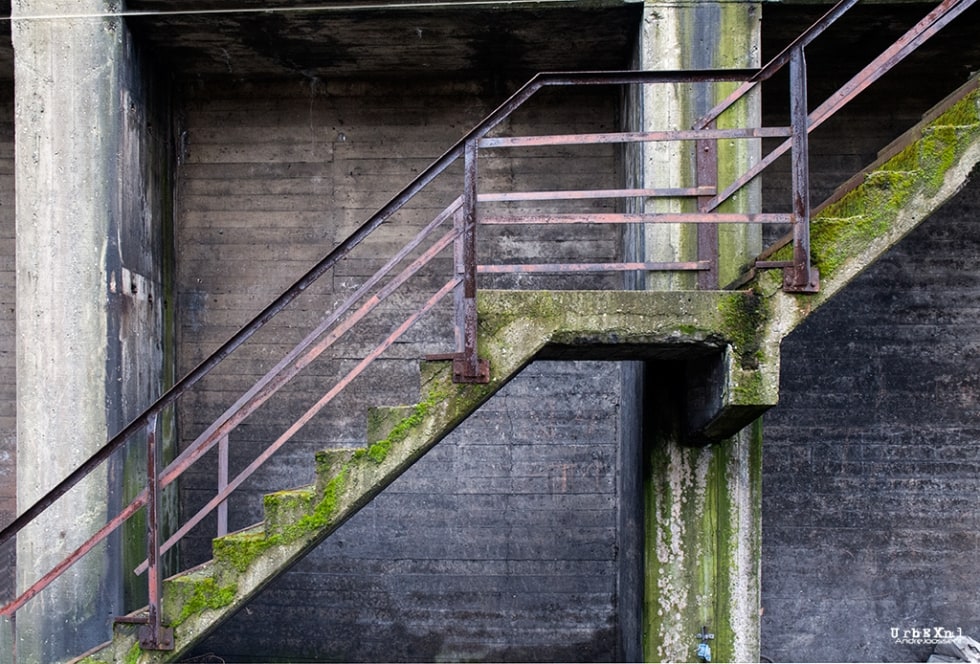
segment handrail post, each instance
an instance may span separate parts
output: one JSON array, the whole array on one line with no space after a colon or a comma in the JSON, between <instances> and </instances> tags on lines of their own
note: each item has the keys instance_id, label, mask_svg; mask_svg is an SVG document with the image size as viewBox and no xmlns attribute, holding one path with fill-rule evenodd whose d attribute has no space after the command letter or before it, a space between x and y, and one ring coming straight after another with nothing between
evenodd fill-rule
<instances>
[{"instance_id":1,"label":"handrail post","mask_svg":"<svg viewBox=\"0 0 980 664\"><path fill-rule=\"evenodd\" d=\"M819 275L817 270L811 266L809 225L810 213L808 146L809 121L808 117L806 67L803 45L795 48L790 56L790 106L792 133L792 186L793 208L793 265L784 269L783 290L789 292L814 293L819 291Z\"/></svg>"},{"instance_id":2,"label":"handrail post","mask_svg":"<svg viewBox=\"0 0 980 664\"><path fill-rule=\"evenodd\" d=\"M146 432L147 442L147 487L148 491L146 525L147 530L148 592L148 609L147 624L140 629L139 636L140 647L149 650L174 650L174 633L172 628L163 627L161 611L162 595L162 574L160 562L160 534L159 530L160 498L159 475L160 455L157 437L157 415L153 414L148 419Z\"/></svg>"},{"instance_id":3,"label":"handrail post","mask_svg":"<svg viewBox=\"0 0 980 664\"><path fill-rule=\"evenodd\" d=\"M217 488L219 493L223 492L228 486L229 464L229 437L227 433L218 440L218 467ZM219 504L216 511L217 525L217 536L222 537L228 534L228 501L226 500Z\"/></svg>"},{"instance_id":4,"label":"handrail post","mask_svg":"<svg viewBox=\"0 0 980 664\"><path fill-rule=\"evenodd\" d=\"M719 258L718 235L718 226L713 223L697 224L698 243L697 254L697 261L710 260L710 269L698 272L697 285L699 290L715 290L719 288L718 278ZM716 189L718 181L718 161L717 139L700 139L695 142L696 156L696 186ZM698 212L711 213L710 205L713 195L697 197ZM705 128L714 130L718 124L713 119Z\"/></svg>"},{"instance_id":5,"label":"handrail post","mask_svg":"<svg viewBox=\"0 0 980 664\"><path fill-rule=\"evenodd\" d=\"M457 297L457 354L454 359L453 380L459 383L489 383L489 363L478 357L477 340L476 277L477 255L476 247L477 217L477 138L471 138L464 145L464 185L461 222L462 227L457 238L457 250L458 262L462 270L461 297Z\"/></svg>"}]
</instances>

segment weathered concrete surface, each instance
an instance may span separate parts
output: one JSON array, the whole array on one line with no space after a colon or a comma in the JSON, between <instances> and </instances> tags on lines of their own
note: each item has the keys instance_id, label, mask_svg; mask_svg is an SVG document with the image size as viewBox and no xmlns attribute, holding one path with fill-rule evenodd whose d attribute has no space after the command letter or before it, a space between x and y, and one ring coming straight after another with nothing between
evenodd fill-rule
<instances>
[{"instance_id":1,"label":"weathered concrete surface","mask_svg":"<svg viewBox=\"0 0 980 664\"><path fill-rule=\"evenodd\" d=\"M12 37L15 49L17 396L18 502L22 510L67 475L160 393L163 381L163 342L162 220L169 191L165 158L170 149L165 127L151 111L124 24L120 18L50 19L37 16L92 12L100 15L118 8L118 2L29 0L14 3ZM17 613L17 661L57 661L108 638L111 616L124 610L124 575L117 569L130 529L89 555ZM138 451L122 453L73 490L18 538L17 590L23 591L105 522L106 516L135 490L122 485L125 474L133 478L146 467ZM131 601L146 602L137 590Z\"/></svg>"},{"instance_id":2,"label":"weathered concrete surface","mask_svg":"<svg viewBox=\"0 0 980 664\"><path fill-rule=\"evenodd\" d=\"M15 313L14 190L13 81L0 80L0 170L0 256L0 523L10 523L16 514L16 418ZM10 600L14 590L14 543L0 545L0 570L11 570L10 574L0 574L0 601Z\"/></svg>"},{"instance_id":3,"label":"weathered concrete surface","mask_svg":"<svg viewBox=\"0 0 980 664\"><path fill-rule=\"evenodd\" d=\"M762 6L758 3L724 1L687 4L646 2L637 47L636 67L649 70L697 70L759 67ZM694 122L728 94L736 84L645 85L641 94L631 99L627 124L641 130L659 130L691 127ZM640 157L627 168L640 169L635 182L647 187L691 187L697 178L689 143L660 142L640 144ZM637 252L652 261L696 261L699 230L695 224L647 224L641 242L644 248ZM761 249L761 229L754 225L723 225L718 231L719 261L716 288L729 284ZM751 139L718 142L718 181L723 188L759 158L760 143ZM760 118L759 97L753 94L721 115L718 128L759 126ZM646 288L660 290L693 288L696 276L692 273L648 273ZM743 188L720 207L719 211L757 211L762 203L757 182ZM647 212L689 212L697 210L696 199L649 199L644 203Z\"/></svg>"},{"instance_id":4,"label":"weathered concrete surface","mask_svg":"<svg viewBox=\"0 0 980 664\"><path fill-rule=\"evenodd\" d=\"M17 350L18 504L29 505L99 447L106 439L108 331L105 309L107 278L105 259L109 234L109 211L115 199L116 108L118 97L117 65L122 43L119 21L62 22L22 20L32 14L58 13L67 6L64 2L41 0L14 3L15 99L17 222ZM99 587L113 594L101 549L18 613L17 649L21 661L55 661L74 651L94 632L103 630L110 599ZM18 591L22 591L106 520L106 476L104 471L93 476L18 538ZM106 11L112 2L92 0L73 4L72 10Z\"/></svg>"},{"instance_id":5,"label":"weathered concrete surface","mask_svg":"<svg viewBox=\"0 0 980 664\"><path fill-rule=\"evenodd\" d=\"M656 420L647 419L645 444L652 453L644 471L645 578L642 648L645 661L695 660L697 640L692 637L704 626L718 637L712 644L719 659L754 660L758 657L758 558L759 524L753 504L762 498L755 484L737 481L738 477L758 475L759 455L747 452L760 443L758 430L738 432L777 400L778 342L762 345L751 332L741 340L738 359L727 353L689 362L683 370L660 366L647 368L645 411L658 413ZM646 2L635 62L642 69L703 69L760 66L761 4L723 1L686 4ZM628 99L626 125L636 129L688 128L733 88L733 84L648 86ZM697 179L689 144L655 143L633 148L626 167L630 186L691 187ZM699 236L710 229L696 225L648 224L641 231L625 232L626 251L646 261L689 261L698 259ZM744 225L722 225L717 231L718 263L710 288L727 285L761 248L761 228ZM759 141L739 141L718 142L718 183L722 189L759 158ZM760 99L752 95L719 117L718 127L759 126ZM689 273L648 273L640 288L675 290L692 288L699 277ZM745 187L721 206L720 211L758 212L762 203L758 183ZM697 200L645 200L645 211L696 211ZM764 324L766 303L759 301L741 322L747 331ZM724 541L740 553L719 565L715 541ZM735 435L719 449L685 449L682 443L716 441ZM670 380L685 386L686 398L679 400L658 387ZM680 542L700 545L701 556ZM767 369L752 371L755 361ZM669 406L682 409L680 418Z\"/></svg>"}]
</instances>

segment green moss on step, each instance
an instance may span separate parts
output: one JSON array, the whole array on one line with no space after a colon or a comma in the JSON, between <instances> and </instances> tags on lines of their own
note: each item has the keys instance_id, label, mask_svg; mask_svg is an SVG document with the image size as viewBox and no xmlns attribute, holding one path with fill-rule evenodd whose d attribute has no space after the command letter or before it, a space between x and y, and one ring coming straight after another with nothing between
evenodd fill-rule
<instances>
[{"instance_id":1,"label":"green moss on step","mask_svg":"<svg viewBox=\"0 0 980 664\"><path fill-rule=\"evenodd\" d=\"M172 600L178 603L172 607L171 611L176 614L170 626L175 627L185 621L190 617L206 610L216 610L230 605L236 599L237 587L234 583L219 586L215 577L205 576L194 580L188 588L184 583L179 588L179 596L174 596ZM177 583L170 586L172 590L178 590Z\"/></svg>"},{"instance_id":2,"label":"green moss on step","mask_svg":"<svg viewBox=\"0 0 980 664\"><path fill-rule=\"evenodd\" d=\"M811 250L813 263L820 271L822 280L832 279L840 268L869 249L874 242L888 233L903 210L908 210L916 196L933 196L941 189L948 173L980 135L980 90L974 90L923 129L920 138L889 159L878 169L868 174L862 184L820 212L811 222ZM772 258L785 261L791 257L791 247L785 247Z\"/></svg>"},{"instance_id":3,"label":"green moss on step","mask_svg":"<svg viewBox=\"0 0 980 664\"><path fill-rule=\"evenodd\" d=\"M255 558L274 544L275 537L266 537L264 531L238 533L218 538L213 541L213 552L215 561L233 569L240 573L246 571Z\"/></svg>"},{"instance_id":4,"label":"green moss on step","mask_svg":"<svg viewBox=\"0 0 980 664\"><path fill-rule=\"evenodd\" d=\"M415 405L410 414L395 424L387 437L374 443L365 449L359 450L354 454L354 459L359 460L367 458L377 464L381 463L386 459L394 444L401 442L406 439L411 431L423 423L432 408L446 398L448 394L441 390L437 390L430 393L425 400Z\"/></svg>"},{"instance_id":5,"label":"green moss on step","mask_svg":"<svg viewBox=\"0 0 980 664\"><path fill-rule=\"evenodd\" d=\"M268 539L276 543L289 543L297 540L305 536L319 532L331 525L338 510L340 499L345 493L350 473L350 466L348 465L327 482L321 499L310 514L304 516L291 525L284 528L282 534Z\"/></svg>"}]
</instances>

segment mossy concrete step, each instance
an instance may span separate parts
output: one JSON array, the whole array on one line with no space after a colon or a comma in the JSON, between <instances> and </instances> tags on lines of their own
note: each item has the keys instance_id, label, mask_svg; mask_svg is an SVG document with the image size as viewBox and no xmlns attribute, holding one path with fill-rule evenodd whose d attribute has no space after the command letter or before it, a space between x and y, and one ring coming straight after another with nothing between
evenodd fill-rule
<instances>
[{"instance_id":1,"label":"mossy concrete step","mask_svg":"<svg viewBox=\"0 0 980 664\"><path fill-rule=\"evenodd\" d=\"M316 474L315 488L317 496L321 498L327 485L348 463L359 448L334 448L318 451L315 456Z\"/></svg>"},{"instance_id":2,"label":"mossy concrete step","mask_svg":"<svg viewBox=\"0 0 980 664\"><path fill-rule=\"evenodd\" d=\"M698 445L719 441L739 431L778 401L779 341L766 343L766 332L772 320L764 300L751 291L482 291L478 298L480 355L492 358L492 374L499 369L494 363L505 362L502 371L515 371L532 359L668 360L681 368L677 387L684 395L686 418L685 442Z\"/></svg>"},{"instance_id":3,"label":"mossy concrete step","mask_svg":"<svg viewBox=\"0 0 980 664\"><path fill-rule=\"evenodd\" d=\"M967 182L980 161L980 77L979 73L925 116L923 120L885 150L874 164L853 178L815 211L811 223L811 252L814 266L820 271L820 292L812 295L794 295L781 292L781 276L775 271L760 273L743 285L765 297L777 323L770 327L767 343L778 342L821 305L831 298L960 190ZM772 255L777 260L790 258L789 246Z\"/></svg>"},{"instance_id":4,"label":"mossy concrete step","mask_svg":"<svg viewBox=\"0 0 980 664\"><path fill-rule=\"evenodd\" d=\"M387 406L372 406L368 408L366 437L369 445L383 441L395 432L397 436L396 427L404 427L406 423L416 411L418 404L411 405Z\"/></svg>"},{"instance_id":5,"label":"mossy concrete step","mask_svg":"<svg viewBox=\"0 0 980 664\"><path fill-rule=\"evenodd\" d=\"M761 347L757 341L766 319L755 296L749 292L485 292L479 297L480 355L490 361L490 383L479 385L453 383L450 361L427 361L420 364L420 401L413 405L372 409L369 421L370 443L364 448L321 451L317 456L317 484L267 496L268 522L214 540L214 559L208 565L167 581L164 618L174 628L176 649L170 652L140 652L132 630L121 630L106 659L102 653L90 655L89 662L106 661L155 662L177 660L220 621L235 612L267 583L320 542L394 480L535 358L579 356L618 359L629 356L690 361L691 370L716 381L710 389L691 390L702 398L700 429L718 434L744 425L744 419L775 402L778 359L774 349Z\"/></svg>"},{"instance_id":6,"label":"mossy concrete step","mask_svg":"<svg viewBox=\"0 0 980 664\"><path fill-rule=\"evenodd\" d=\"M311 513L319 496L322 495L315 484L268 494L263 497L264 517L264 532L266 536L282 535L294 523L305 516Z\"/></svg>"}]
</instances>

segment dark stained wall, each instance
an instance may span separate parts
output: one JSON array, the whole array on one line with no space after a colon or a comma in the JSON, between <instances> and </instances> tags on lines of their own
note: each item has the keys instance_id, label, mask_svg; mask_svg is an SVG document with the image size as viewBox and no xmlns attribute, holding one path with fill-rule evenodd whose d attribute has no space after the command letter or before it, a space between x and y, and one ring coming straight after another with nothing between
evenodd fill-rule
<instances>
[{"instance_id":1,"label":"dark stained wall","mask_svg":"<svg viewBox=\"0 0 980 664\"><path fill-rule=\"evenodd\" d=\"M205 642L198 651L234 661L281 658L354 661L463 659L592 661L617 658L618 479L620 364L538 363L527 370L358 515ZM316 82L192 87L185 91L178 187L178 274L181 371L187 371L442 152L502 99L471 82L435 86ZM424 353L451 350L452 331L437 318L424 321L360 383L355 383L267 464L231 504L233 530L261 519L261 494L311 481L316 449L363 444L366 406L414 402L417 397L417 359ZM185 444L258 376L322 314L459 192L461 173L456 169L416 206L287 311L281 324L231 359L207 389L186 399L180 414ZM261 411L231 437L235 469L288 426L287 414L317 398L338 374L371 348L366 339L409 309L414 296L398 295L364 335L334 349L272 407ZM611 147L584 154L536 152L508 163L480 160L485 190L507 190L526 172L523 186L533 189L597 187L616 183L616 157ZM618 250L617 231L553 231L532 242L520 229L488 230L485 256L504 262L560 255L573 260L612 258ZM555 98L515 119L512 126L540 133L610 129L616 116L614 97ZM210 496L216 464L208 459L181 484L185 517ZM184 566L208 558L213 519L192 535L182 549ZM412 283L424 291L445 281L448 256ZM522 284L579 287L583 281L545 279Z\"/></svg>"},{"instance_id":2,"label":"dark stained wall","mask_svg":"<svg viewBox=\"0 0 980 664\"><path fill-rule=\"evenodd\" d=\"M14 160L13 127L13 87L10 81L0 84L0 523L8 524L16 515L16 393L15 347L15 251L14 228ZM13 591L14 546L0 546L0 570L11 571L0 575L0 601L10 598Z\"/></svg>"},{"instance_id":3,"label":"dark stained wall","mask_svg":"<svg viewBox=\"0 0 980 664\"><path fill-rule=\"evenodd\" d=\"M975 636L980 632L980 585L975 574L980 560L980 382L980 335L976 324L980 301L980 174L975 173L969 185L785 340L782 347L780 404L764 416L762 655L774 661L925 661L935 644L902 640L932 638L936 627ZM978 58L968 47L955 47L965 36L974 43L975 10L939 35L926 50L948 47L952 52L924 75L926 60L912 62L859 97L853 109L813 134L811 168L815 205L853 171L872 160L877 150L965 79L968 65ZM810 100L818 102L831 92L832 75L816 81ZM813 57L810 71L828 71L842 80L844 73L819 61L831 57L826 51ZM788 196L783 180L771 178L766 182L770 195ZM921 8L891 9L892 15L921 14ZM771 10L772 21L799 10ZM869 10L862 20L888 22ZM856 58L862 48L858 42L845 51Z\"/></svg>"},{"instance_id":4,"label":"dark stained wall","mask_svg":"<svg viewBox=\"0 0 980 664\"><path fill-rule=\"evenodd\" d=\"M938 627L975 636L980 632L977 567L980 562L980 334L976 323L980 304L980 173L969 186L783 342L781 404L765 416L763 578L763 654L776 661L925 661L934 645L900 640Z\"/></svg>"}]
</instances>

